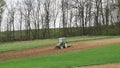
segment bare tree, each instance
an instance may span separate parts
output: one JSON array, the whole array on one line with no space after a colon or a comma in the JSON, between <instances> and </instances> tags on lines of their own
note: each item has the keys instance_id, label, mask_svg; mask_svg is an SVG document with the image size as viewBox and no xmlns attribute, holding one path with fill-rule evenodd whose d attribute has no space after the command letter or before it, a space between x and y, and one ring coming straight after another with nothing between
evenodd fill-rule
<instances>
[{"instance_id":1,"label":"bare tree","mask_svg":"<svg viewBox=\"0 0 120 68\"><path fill-rule=\"evenodd\" d=\"M15 10L17 10L13 7L9 7L11 8L7 7L8 13L7 26L8 35L7 33L8 37L7 36L8 40L12 41L15 40L15 23L14 25L15 21ZM12 6L12 5L11 4L11 6Z\"/></svg>"},{"instance_id":2,"label":"bare tree","mask_svg":"<svg viewBox=\"0 0 120 68\"><path fill-rule=\"evenodd\" d=\"M51 16L53 21L54 31L54 36L56 36L56 25L57 21L56 23L59 13L59 11L60 11L58 7L57 0L52 0L53 4L52 2L52 7L54 7L50 10L52 11L52 16Z\"/></svg>"},{"instance_id":3,"label":"bare tree","mask_svg":"<svg viewBox=\"0 0 120 68\"><path fill-rule=\"evenodd\" d=\"M34 0L24 0L25 10L25 15L24 13L25 17L25 20L26 24L25 22L26 30L26 39L30 39L31 37L31 13L34 7L33 6Z\"/></svg>"},{"instance_id":4,"label":"bare tree","mask_svg":"<svg viewBox=\"0 0 120 68\"><path fill-rule=\"evenodd\" d=\"M37 36L38 40L40 37L40 26L41 18L43 18L39 16L41 16L41 11L40 13L41 9L41 1L39 0L37 0L37 5L36 16L37 24L36 22L37 28L37 34L38 38Z\"/></svg>"},{"instance_id":5,"label":"bare tree","mask_svg":"<svg viewBox=\"0 0 120 68\"><path fill-rule=\"evenodd\" d=\"M3 8L5 4L5 1L4 0L0 0L0 33L1 31L1 27L2 17L4 10L4 8Z\"/></svg>"},{"instance_id":6,"label":"bare tree","mask_svg":"<svg viewBox=\"0 0 120 68\"><path fill-rule=\"evenodd\" d=\"M68 9L69 11L68 6L68 0L61 0L61 8L62 16L62 20L63 32L63 36L67 36L67 32L68 32L67 28L68 22Z\"/></svg>"},{"instance_id":7,"label":"bare tree","mask_svg":"<svg viewBox=\"0 0 120 68\"><path fill-rule=\"evenodd\" d=\"M120 33L120 0L115 0L115 3L118 10L117 23L119 30L119 35Z\"/></svg>"},{"instance_id":8,"label":"bare tree","mask_svg":"<svg viewBox=\"0 0 120 68\"><path fill-rule=\"evenodd\" d=\"M66 31L64 29L66 28L65 19L65 0L62 0L61 3L62 7L61 5L62 11L61 9L62 13L62 20L63 32L64 37L66 33Z\"/></svg>"},{"instance_id":9,"label":"bare tree","mask_svg":"<svg viewBox=\"0 0 120 68\"><path fill-rule=\"evenodd\" d=\"M39 39L64 36L68 36L89 35L96 35L105 34L109 34L112 25L114 27L115 25L115 29L119 30L120 33L120 1L118 0L22 0L22 2L14 6L10 6L10 8L7 8L7 19L6 17L7 25L6 23L7 34L8 40L14 40L17 38L21 40L26 40ZM1 25L2 17L3 9L4 8L0 8L0 31L1 31ZM16 28L15 24L19 25L19 32L20 37L16 37L15 34L18 27ZM0 2L0 7L1 7L1 2L2 0ZM58 27L59 25L59 30L57 29ZM17 15L18 14L20 15ZM55 29L52 29L53 28ZM114 28L113 29L114 31ZM112 35L112 32L111 33Z\"/></svg>"},{"instance_id":10,"label":"bare tree","mask_svg":"<svg viewBox=\"0 0 120 68\"><path fill-rule=\"evenodd\" d=\"M20 18L19 16L19 27L20 25L19 29L21 41L23 38L22 30L23 22L23 18L24 14L23 16L24 12L23 14L23 8L21 3L19 3L19 8L18 9Z\"/></svg>"}]
</instances>

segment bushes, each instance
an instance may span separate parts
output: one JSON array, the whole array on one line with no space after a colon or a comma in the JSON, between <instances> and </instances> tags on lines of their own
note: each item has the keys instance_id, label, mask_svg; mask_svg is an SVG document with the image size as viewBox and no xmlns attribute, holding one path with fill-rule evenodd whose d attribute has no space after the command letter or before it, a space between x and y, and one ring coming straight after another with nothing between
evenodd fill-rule
<instances>
[{"instance_id":1,"label":"bushes","mask_svg":"<svg viewBox=\"0 0 120 68\"><path fill-rule=\"evenodd\" d=\"M103 29L102 31L102 35L118 35L119 33L119 28L115 26L110 26L108 27Z\"/></svg>"},{"instance_id":2,"label":"bushes","mask_svg":"<svg viewBox=\"0 0 120 68\"><path fill-rule=\"evenodd\" d=\"M109 35L109 36L113 35L111 36L115 35L119 35L119 27L118 27L114 25L112 26L101 26L99 30L95 30L98 28L96 27L91 27L87 28L87 32L86 30L87 34L88 35Z\"/></svg>"},{"instance_id":3,"label":"bushes","mask_svg":"<svg viewBox=\"0 0 120 68\"><path fill-rule=\"evenodd\" d=\"M1 32L0 35L0 40L1 42L6 41L12 41L23 40L27 40L42 39L53 38L64 37L79 36L83 35L82 34L81 29L80 27L76 28L75 27L73 28L63 28L65 29L61 28L52 29L48 30L50 31L50 35L48 36L47 32L44 32L47 30L43 29L38 30L40 31L35 32L35 30L31 30L29 38L28 35L26 38L26 30L23 30L22 33L22 35L20 31L16 31L14 32L15 34L15 38L13 38L13 33L11 32L6 33L8 32ZM98 31L98 27L89 27L85 28L85 35L96 35L94 36L101 35L110 35L108 36L113 35L111 36L115 35L119 35L119 27L115 25L111 26L99 26L99 30Z\"/></svg>"}]
</instances>

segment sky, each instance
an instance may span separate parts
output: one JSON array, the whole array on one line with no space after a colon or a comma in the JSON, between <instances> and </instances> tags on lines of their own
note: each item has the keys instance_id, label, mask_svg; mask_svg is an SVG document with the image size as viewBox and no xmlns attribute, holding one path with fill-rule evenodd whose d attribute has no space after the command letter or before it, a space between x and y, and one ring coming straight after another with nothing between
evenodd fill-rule
<instances>
[{"instance_id":1,"label":"sky","mask_svg":"<svg viewBox=\"0 0 120 68\"><path fill-rule=\"evenodd\" d=\"M14 6L16 7L16 5L13 5L19 1L20 2L23 0L5 0L7 4L9 7ZM5 24L7 16L6 12L8 11L5 11L3 16L3 20L2 27L3 25L2 29L5 30L6 30L5 27L7 26L5 25L6 23ZM15 28L18 29L19 28L18 25L20 24L15 24ZM58 22L57 27L59 27L59 23ZM56 21L59 22L61 21ZM57 0L59 1L61 0ZM45 0L43 0L43 1L44 1ZM115 16L116 16L116 15L115 14Z\"/></svg>"},{"instance_id":2,"label":"sky","mask_svg":"<svg viewBox=\"0 0 120 68\"><path fill-rule=\"evenodd\" d=\"M21 0L5 0L8 5L13 4L18 1L23 1Z\"/></svg>"},{"instance_id":3,"label":"sky","mask_svg":"<svg viewBox=\"0 0 120 68\"><path fill-rule=\"evenodd\" d=\"M6 9L3 15L2 28L3 31L7 30L6 27L7 27L6 24L7 21L5 20L8 18L7 11ZM16 7L18 5L16 5L18 1L21 2L23 0L5 0L8 7L10 8L12 5L12 7L15 6ZM17 23L15 20L15 29L18 30L19 30L19 26L17 18L16 17ZM59 24L56 24L57 27L59 27ZM53 28L53 24L49 24L52 26ZM25 29L25 27L22 28ZM17 17L19 17L18 15Z\"/></svg>"},{"instance_id":4,"label":"sky","mask_svg":"<svg viewBox=\"0 0 120 68\"><path fill-rule=\"evenodd\" d=\"M6 30L5 28L6 28L6 18L7 18L7 10L5 10L3 15L3 20L2 20L2 31L5 31ZM13 4L15 4L17 1L22 1L22 0L5 0L8 7L10 7L13 6ZM17 28L17 25L16 25L16 28ZM15 6L15 5L14 5Z\"/></svg>"}]
</instances>

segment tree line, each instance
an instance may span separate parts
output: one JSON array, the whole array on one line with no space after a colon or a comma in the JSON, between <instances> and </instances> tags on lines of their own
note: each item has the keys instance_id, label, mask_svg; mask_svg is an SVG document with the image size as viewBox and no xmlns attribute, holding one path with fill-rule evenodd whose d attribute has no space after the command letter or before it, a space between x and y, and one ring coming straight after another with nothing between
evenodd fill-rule
<instances>
[{"instance_id":1,"label":"tree line","mask_svg":"<svg viewBox=\"0 0 120 68\"><path fill-rule=\"evenodd\" d=\"M8 4L3 0L0 0L0 36L0 40L2 41L6 41L25 40L43 39L47 38L64 37L74 36L91 35L119 35L120 33L120 0L22 0L14 3ZM3 17L5 21L1 21L3 20ZM7 15L6 16L6 17L3 16ZM1 24L5 24L3 25L1 25ZM4 29L1 28L5 27L4 28Z\"/></svg>"}]
</instances>

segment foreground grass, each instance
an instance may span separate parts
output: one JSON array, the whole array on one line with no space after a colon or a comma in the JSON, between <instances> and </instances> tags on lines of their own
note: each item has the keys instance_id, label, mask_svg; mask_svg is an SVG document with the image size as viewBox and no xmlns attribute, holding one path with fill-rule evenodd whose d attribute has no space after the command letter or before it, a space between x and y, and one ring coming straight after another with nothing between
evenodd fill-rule
<instances>
[{"instance_id":1,"label":"foreground grass","mask_svg":"<svg viewBox=\"0 0 120 68\"><path fill-rule=\"evenodd\" d=\"M57 43L57 39L48 39L46 40L41 40L29 41L15 42L9 43L11 42L7 43L0 43L0 52L8 51L13 50L19 50L29 48L39 47L44 46L52 45L56 45ZM109 38L113 38L118 36L81 36L83 37L79 36L81 37L71 37L67 38L67 41L70 42L78 41L91 40L100 39Z\"/></svg>"},{"instance_id":2,"label":"foreground grass","mask_svg":"<svg viewBox=\"0 0 120 68\"><path fill-rule=\"evenodd\" d=\"M90 49L86 50L78 51L67 53L52 55L47 56L35 57L20 59L15 60L3 61L0 62L0 68L71 68L79 66L93 65L96 64L104 64L109 63L120 62L120 44L113 44L115 45L106 46L98 48Z\"/></svg>"}]
</instances>

